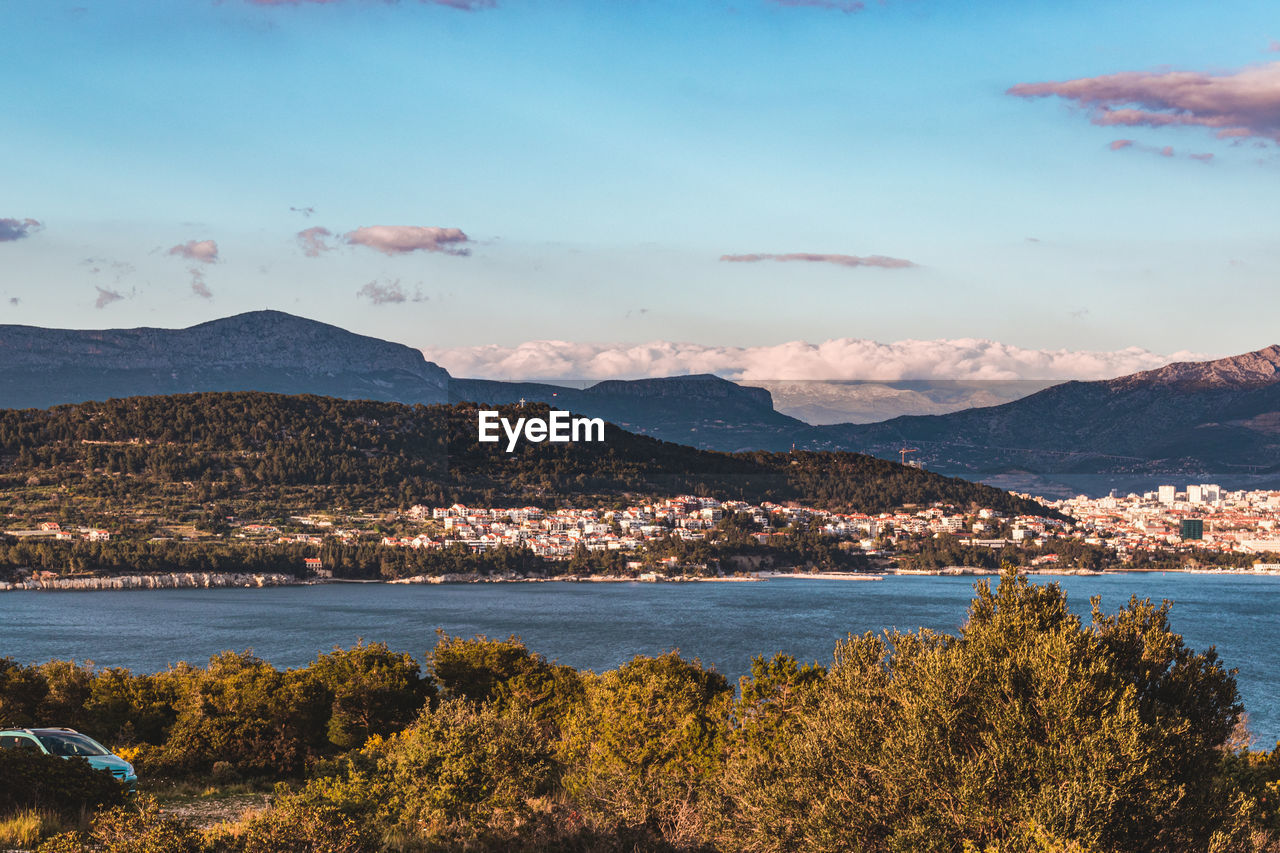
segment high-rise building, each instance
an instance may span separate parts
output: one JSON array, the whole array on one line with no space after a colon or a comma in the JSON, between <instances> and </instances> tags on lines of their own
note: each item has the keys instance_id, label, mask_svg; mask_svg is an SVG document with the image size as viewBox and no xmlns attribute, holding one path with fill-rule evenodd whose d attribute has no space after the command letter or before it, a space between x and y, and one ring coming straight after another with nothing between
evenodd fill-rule
<instances>
[{"instance_id":1,"label":"high-rise building","mask_svg":"<svg viewBox=\"0 0 1280 853\"><path fill-rule=\"evenodd\" d=\"M1165 504L1174 504L1176 497L1176 487L1172 485L1160 485L1158 488L1158 501Z\"/></svg>"},{"instance_id":2,"label":"high-rise building","mask_svg":"<svg viewBox=\"0 0 1280 853\"><path fill-rule=\"evenodd\" d=\"M1180 538L1183 540L1203 540L1203 519L1183 519L1180 523Z\"/></svg>"},{"instance_id":3,"label":"high-rise building","mask_svg":"<svg viewBox=\"0 0 1280 853\"><path fill-rule=\"evenodd\" d=\"M1190 484L1187 487L1187 502L1194 504L1198 504L1203 503L1205 499L1203 492L1204 488L1202 485Z\"/></svg>"}]
</instances>

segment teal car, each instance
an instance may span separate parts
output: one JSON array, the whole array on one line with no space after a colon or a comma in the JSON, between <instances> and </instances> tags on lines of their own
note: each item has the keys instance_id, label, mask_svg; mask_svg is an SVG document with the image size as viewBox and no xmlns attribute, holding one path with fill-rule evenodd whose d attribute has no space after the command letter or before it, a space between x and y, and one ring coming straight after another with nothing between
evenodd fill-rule
<instances>
[{"instance_id":1,"label":"teal car","mask_svg":"<svg viewBox=\"0 0 1280 853\"><path fill-rule=\"evenodd\" d=\"M137 777L132 764L115 755L95 740L70 728L0 729L0 748L7 749L28 750L65 758L83 757L93 768L109 770L115 778L127 785L130 791L136 791Z\"/></svg>"}]
</instances>

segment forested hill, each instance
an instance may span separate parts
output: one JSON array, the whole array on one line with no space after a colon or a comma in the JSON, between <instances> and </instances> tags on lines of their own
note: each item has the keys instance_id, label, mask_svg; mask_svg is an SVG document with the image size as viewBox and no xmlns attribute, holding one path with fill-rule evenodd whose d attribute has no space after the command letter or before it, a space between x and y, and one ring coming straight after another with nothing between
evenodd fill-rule
<instances>
[{"instance_id":1,"label":"forested hill","mask_svg":"<svg viewBox=\"0 0 1280 853\"><path fill-rule=\"evenodd\" d=\"M431 406L246 392L128 398L34 410L0 410L0 487L10 493L35 489L124 502L161 499L187 505L242 499L299 506L339 505L388 508L460 502L496 505L581 503L629 496L694 494L753 501L796 501L819 507L871 512L934 501L990 507L1011 514L1052 514L1046 507L993 488L853 453L715 453L635 435L609 425L604 443L534 444L524 442L510 455L503 446L478 443L476 407L469 404ZM504 407L502 412L511 419L546 414L546 406Z\"/></svg>"}]
</instances>

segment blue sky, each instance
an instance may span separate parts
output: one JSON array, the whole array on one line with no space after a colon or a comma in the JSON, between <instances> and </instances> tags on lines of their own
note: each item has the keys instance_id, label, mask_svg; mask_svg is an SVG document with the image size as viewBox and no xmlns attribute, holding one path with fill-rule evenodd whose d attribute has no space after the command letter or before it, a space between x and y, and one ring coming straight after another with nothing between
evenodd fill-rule
<instances>
[{"instance_id":1,"label":"blue sky","mask_svg":"<svg viewBox=\"0 0 1280 853\"><path fill-rule=\"evenodd\" d=\"M1280 102L1279 16L1273 2L965 2L886 0L849 13L817 3L503 0L471 11L431 2L119 2L93 4L4 2L0 40L6 92L0 118L0 322L69 327L182 326L255 308L276 308L441 352L543 340L616 343L679 341L714 347L762 347L790 341L986 339L1033 350L1235 353L1276 343ZM1153 74L1151 85L1123 77L1106 108L1143 111L1136 124L1107 124L1095 109L1114 75ZM1220 85L1204 101L1177 101L1175 72ZM1073 80L1083 88L1017 97L1011 86ZM307 228L327 229L323 250L308 258L294 235ZM380 226L420 228L392 247ZM217 247L200 255L171 249L208 240ZM910 261L911 266L879 266L874 256ZM722 256L792 256L731 263Z\"/></svg>"}]
</instances>

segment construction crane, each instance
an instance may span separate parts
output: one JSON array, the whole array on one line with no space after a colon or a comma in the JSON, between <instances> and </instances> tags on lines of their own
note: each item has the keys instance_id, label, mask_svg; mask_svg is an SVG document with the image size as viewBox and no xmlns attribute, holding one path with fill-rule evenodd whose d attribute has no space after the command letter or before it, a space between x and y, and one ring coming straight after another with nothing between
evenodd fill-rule
<instances>
[{"instance_id":1,"label":"construction crane","mask_svg":"<svg viewBox=\"0 0 1280 853\"><path fill-rule=\"evenodd\" d=\"M916 448L912 448L902 447L899 452L901 457L901 464L906 465L908 461L906 460L907 454L916 453L921 452Z\"/></svg>"}]
</instances>

